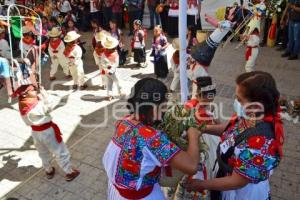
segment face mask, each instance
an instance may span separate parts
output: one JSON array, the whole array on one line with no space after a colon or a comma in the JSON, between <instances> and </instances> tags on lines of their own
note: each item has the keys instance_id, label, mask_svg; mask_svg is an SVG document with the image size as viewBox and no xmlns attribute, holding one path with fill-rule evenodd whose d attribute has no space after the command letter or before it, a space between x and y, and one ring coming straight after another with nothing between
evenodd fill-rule
<instances>
[{"instance_id":1,"label":"face mask","mask_svg":"<svg viewBox=\"0 0 300 200\"><path fill-rule=\"evenodd\" d=\"M247 116L245 111L244 108L236 98L233 105L234 110L236 113L238 117L242 117L246 118Z\"/></svg>"}]
</instances>

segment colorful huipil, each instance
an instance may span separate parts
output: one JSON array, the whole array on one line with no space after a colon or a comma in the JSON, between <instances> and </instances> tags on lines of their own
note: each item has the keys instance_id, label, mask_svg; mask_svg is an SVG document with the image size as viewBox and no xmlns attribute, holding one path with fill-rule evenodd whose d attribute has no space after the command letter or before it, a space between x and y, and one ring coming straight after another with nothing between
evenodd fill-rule
<instances>
[{"instance_id":1,"label":"colorful huipil","mask_svg":"<svg viewBox=\"0 0 300 200\"><path fill-rule=\"evenodd\" d=\"M146 61L145 46L145 32L141 29L137 29L139 30L135 30L134 33L131 43L131 46L134 53L134 61L138 63L144 63Z\"/></svg>"},{"instance_id":2,"label":"colorful huipil","mask_svg":"<svg viewBox=\"0 0 300 200\"><path fill-rule=\"evenodd\" d=\"M270 199L270 194L269 177L273 174L273 169L277 167L280 161L280 157L276 150L277 150L277 142L274 137L271 139L264 136L258 136L260 135L250 137L246 140L242 141L240 144L235 147L232 157L228 159L228 164L233 167L233 171L246 179L250 182L248 184L240 189L227 191L222 191L222 199L228 200L241 199L245 199L246 196L248 200L265 199ZM247 129L255 127L255 125L261 121L247 120L241 117L233 117L228 128L226 130L222 135L221 139L222 143L227 141L231 141L237 137L237 135L241 134Z\"/></svg>"},{"instance_id":3,"label":"colorful huipil","mask_svg":"<svg viewBox=\"0 0 300 200\"><path fill-rule=\"evenodd\" d=\"M63 53L64 57L64 62L69 69L74 82L74 85L81 86L85 85L84 84L84 71L82 57L82 50L80 46L76 44L67 44L65 49Z\"/></svg>"},{"instance_id":4,"label":"colorful huipil","mask_svg":"<svg viewBox=\"0 0 300 200\"><path fill-rule=\"evenodd\" d=\"M138 199L150 200L165 199L158 183L160 175L160 169L168 164L168 163L180 150L176 145L168 140L166 135L162 132L154 129L150 126L146 126L139 122L132 119L132 117L126 117L126 118L118 122L116 126L116 132L105 152L103 159L103 164L108 177L108 199L111 200Z\"/></svg>"},{"instance_id":5,"label":"colorful huipil","mask_svg":"<svg viewBox=\"0 0 300 200\"><path fill-rule=\"evenodd\" d=\"M47 93L42 89L37 98L24 99L19 97L19 109L23 120L27 126L31 126L32 130L32 135L34 142L36 148L42 161L43 168L47 171L51 171L51 165L52 155L56 155L55 156L57 163L63 171L67 174L72 173L72 168L70 160L70 154L66 146L62 140L61 133L59 128L52 120L50 113L52 111L53 105L49 100Z\"/></svg>"},{"instance_id":6,"label":"colorful huipil","mask_svg":"<svg viewBox=\"0 0 300 200\"><path fill-rule=\"evenodd\" d=\"M69 70L65 63L62 61L64 61L64 57L63 53L65 49L65 47L64 42L59 38L55 38L57 39L51 39L49 43L48 50L49 55L51 59L51 64L50 69L51 67L50 73L50 77L54 77L57 71L57 69L59 65L62 67L63 71L67 77L69 74Z\"/></svg>"},{"instance_id":7,"label":"colorful huipil","mask_svg":"<svg viewBox=\"0 0 300 200\"><path fill-rule=\"evenodd\" d=\"M154 54L154 71L155 75L159 78L165 78L168 74L169 70L168 69L167 54L165 48L168 43L166 36L163 35L163 34L159 34L161 35L154 37L152 45L152 47Z\"/></svg>"}]
</instances>

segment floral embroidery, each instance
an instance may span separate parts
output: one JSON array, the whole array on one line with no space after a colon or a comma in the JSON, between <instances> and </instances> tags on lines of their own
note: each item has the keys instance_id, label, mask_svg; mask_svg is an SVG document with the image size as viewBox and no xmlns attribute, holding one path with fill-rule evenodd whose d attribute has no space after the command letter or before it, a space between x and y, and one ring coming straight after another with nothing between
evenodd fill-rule
<instances>
[{"instance_id":1,"label":"floral embroidery","mask_svg":"<svg viewBox=\"0 0 300 200\"><path fill-rule=\"evenodd\" d=\"M265 143L266 140L264 136L254 136L248 139L248 144L250 148L257 149L261 149Z\"/></svg>"},{"instance_id":2,"label":"floral embroidery","mask_svg":"<svg viewBox=\"0 0 300 200\"><path fill-rule=\"evenodd\" d=\"M263 157L258 155L259 156L255 156L253 159L253 162L254 164L259 166L263 164L264 162L264 161Z\"/></svg>"},{"instance_id":3,"label":"floral embroidery","mask_svg":"<svg viewBox=\"0 0 300 200\"><path fill-rule=\"evenodd\" d=\"M177 146L169 141L164 133L158 131L150 127L141 125L135 121L127 120L123 120L117 123L116 134L112 140L121 148L115 178L116 183L120 186L135 190L140 176L141 165L143 158L143 149L148 148L161 164L164 165L180 150ZM140 189L149 187L153 185L158 182L160 175L160 167L156 167L154 170L143 177L142 184Z\"/></svg>"},{"instance_id":4,"label":"floral embroidery","mask_svg":"<svg viewBox=\"0 0 300 200\"><path fill-rule=\"evenodd\" d=\"M240 175L246 178L253 183L257 183L265 180L269 178L271 170L278 166L280 159L276 152L276 143L275 139L267 138L264 136L252 136L246 141L244 141L237 146L236 147L234 155L228 159L228 164L234 167L234 171ZM222 136L224 140L233 136L235 139L238 134L242 134L243 131L250 127L256 126L254 122L247 123L247 120L238 119L226 130Z\"/></svg>"}]
</instances>

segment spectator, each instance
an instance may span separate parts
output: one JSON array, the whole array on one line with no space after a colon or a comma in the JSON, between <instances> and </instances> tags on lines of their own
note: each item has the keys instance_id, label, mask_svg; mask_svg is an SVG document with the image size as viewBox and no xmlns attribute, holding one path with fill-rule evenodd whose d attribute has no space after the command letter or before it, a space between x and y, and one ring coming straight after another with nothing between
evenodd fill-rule
<instances>
[{"instance_id":1,"label":"spectator","mask_svg":"<svg viewBox=\"0 0 300 200\"><path fill-rule=\"evenodd\" d=\"M104 18L103 27L108 30L109 28L109 21L111 20L112 16L112 8L115 0L103 0L103 12Z\"/></svg>"},{"instance_id":2,"label":"spectator","mask_svg":"<svg viewBox=\"0 0 300 200\"><path fill-rule=\"evenodd\" d=\"M109 22L111 36L115 38L119 41L119 45L118 45L117 49L119 56L119 65L124 65L124 64L126 61L126 57L128 53L129 52L124 49L125 46L123 42L124 41L123 37L123 33L122 32L118 27L117 21L113 19Z\"/></svg>"},{"instance_id":3,"label":"spectator","mask_svg":"<svg viewBox=\"0 0 300 200\"><path fill-rule=\"evenodd\" d=\"M96 46L97 41L96 40L96 36L99 32L103 30L99 25L97 20L91 20L91 25L93 33L92 45L94 49Z\"/></svg>"},{"instance_id":4,"label":"spectator","mask_svg":"<svg viewBox=\"0 0 300 200\"><path fill-rule=\"evenodd\" d=\"M115 19L117 23L117 24L121 29L124 28L123 17L123 11L124 1L122 0L115 0L115 1L112 7L112 13L113 19Z\"/></svg>"},{"instance_id":5,"label":"spectator","mask_svg":"<svg viewBox=\"0 0 300 200\"><path fill-rule=\"evenodd\" d=\"M163 35L161 27L159 25L154 28L154 35L153 39L152 46L154 53L154 72L157 78L166 78L169 72L168 68L168 64L167 57L166 49L168 46L169 45L166 37Z\"/></svg>"},{"instance_id":6,"label":"spectator","mask_svg":"<svg viewBox=\"0 0 300 200\"><path fill-rule=\"evenodd\" d=\"M134 54L134 62L138 63L137 64L137 67L146 67L146 62L145 43L145 34L143 30L142 29L140 20L135 20L133 24L134 30L134 32L131 44L132 50L132 51Z\"/></svg>"},{"instance_id":7,"label":"spectator","mask_svg":"<svg viewBox=\"0 0 300 200\"><path fill-rule=\"evenodd\" d=\"M167 33L168 29L168 18L169 6L167 2L167 0L160 0L160 3L162 7L162 10L159 15L160 15L160 17L162 28L164 33Z\"/></svg>"},{"instance_id":8,"label":"spectator","mask_svg":"<svg viewBox=\"0 0 300 200\"><path fill-rule=\"evenodd\" d=\"M72 19L68 19L70 20L66 21L66 26L67 24L66 30L67 32L74 31L78 33L78 29L76 28L75 23Z\"/></svg>"},{"instance_id":9,"label":"spectator","mask_svg":"<svg viewBox=\"0 0 300 200\"><path fill-rule=\"evenodd\" d=\"M201 6L203 0L188 0L187 3L188 3L187 18L187 25L190 26L195 26L193 27L197 30L200 30L201 28L201 22L200 18Z\"/></svg>"},{"instance_id":10,"label":"spectator","mask_svg":"<svg viewBox=\"0 0 300 200\"><path fill-rule=\"evenodd\" d=\"M84 32L88 30L88 24L85 22L89 21L88 16L87 12L88 13L89 12L84 0L80 0L79 4L78 5L78 11L79 25L79 29Z\"/></svg>"},{"instance_id":11,"label":"spectator","mask_svg":"<svg viewBox=\"0 0 300 200\"><path fill-rule=\"evenodd\" d=\"M288 23L289 28L288 33L289 33L288 40L288 46L286 52L281 56L284 57L288 57L288 60L294 60L298 59L298 55L300 51L300 0L289 0L285 11L283 15L283 18L287 13L289 16L289 25Z\"/></svg>"},{"instance_id":12,"label":"spectator","mask_svg":"<svg viewBox=\"0 0 300 200\"><path fill-rule=\"evenodd\" d=\"M77 22L76 16L71 12L69 12L64 18L64 22L67 26L67 24L71 19L75 25L76 21Z\"/></svg>"},{"instance_id":13,"label":"spectator","mask_svg":"<svg viewBox=\"0 0 300 200\"><path fill-rule=\"evenodd\" d=\"M57 27L58 25L58 23L55 17L51 17L49 21L49 25L50 31L53 27Z\"/></svg>"},{"instance_id":14,"label":"spectator","mask_svg":"<svg viewBox=\"0 0 300 200\"><path fill-rule=\"evenodd\" d=\"M179 8L179 0L169 0L169 4L170 8L168 14L168 35L173 38L178 36L178 26Z\"/></svg>"},{"instance_id":15,"label":"spectator","mask_svg":"<svg viewBox=\"0 0 300 200\"><path fill-rule=\"evenodd\" d=\"M61 15L65 16L69 13L68 12L72 11L72 8L70 2L67 0L60 0L58 3L58 9L60 10L61 14Z\"/></svg>"},{"instance_id":16,"label":"spectator","mask_svg":"<svg viewBox=\"0 0 300 200\"><path fill-rule=\"evenodd\" d=\"M53 8L52 11L51 16L56 18L56 16L57 18L59 14L60 16L60 10L59 12L58 5L57 4L53 4Z\"/></svg>"},{"instance_id":17,"label":"spectator","mask_svg":"<svg viewBox=\"0 0 300 200\"><path fill-rule=\"evenodd\" d=\"M101 27L102 25L103 27L103 13L101 12L102 6L102 1L100 0L90 0L90 20L97 20Z\"/></svg>"},{"instance_id":18,"label":"spectator","mask_svg":"<svg viewBox=\"0 0 300 200\"><path fill-rule=\"evenodd\" d=\"M154 21L155 20L156 25L160 25L160 19L159 15L156 11L156 8L159 3L159 1L157 0L147 0L147 4L150 14L150 25L149 30L152 30L154 27L155 26Z\"/></svg>"},{"instance_id":19,"label":"spectator","mask_svg":"<svg viewBox=\"0 0 300 200\"><path fill-rule=\"evenodd\" d=\"M142 20L140 19L141 17L143 4L143 0L125 0L125 4L127 5L128 9L129 20L130 28L129 36L134 34L133 33L134 29L133 28L134 21L138 19L138 20Z\"/></svg>"}]
</instances>

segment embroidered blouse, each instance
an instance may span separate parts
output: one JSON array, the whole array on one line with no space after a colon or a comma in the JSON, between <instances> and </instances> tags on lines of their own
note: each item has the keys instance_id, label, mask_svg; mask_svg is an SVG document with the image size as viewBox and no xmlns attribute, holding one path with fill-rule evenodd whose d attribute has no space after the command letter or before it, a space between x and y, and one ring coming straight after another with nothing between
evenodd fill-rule
<instances>
[{"instance_id":1,"label":"embroidered blouse","mask_svg":"<svg viewBox=\"0 0 300 200\"><path fill-rule=\"evenodd\" d=\"M233 156L228 160L229 164L233 167L235 172L249 180L252 183L258 183L267 180L271 174L273 169L277 167L279 163L280 159L278 155L275 150L275 139L266 138L265 136L253 136L248 139L242 142L235 148ZM254 127L258 123L254 121L246 120L243 118L238 118L237 120L233 121L230 126L223 134L221 138L222 142L231 138L236 138L239 134L243 133L246 129Z\"/></svg>"},{"instance_id":2,"label":"embroidered blouse","mask_svg":"<svg viewBox=\"0 0 300 200\"><path fill-rule=\"evenodd\" d=\"M115 135L107 148L103 158L103 163L109 179L112 183L120 187L131 190L138 190L152 187L157 184L160 176L160 168L167 165L169 160L175 156L180 150L175 144L168 140L166 135L162 132L154 129L152 127L146 126L136 121L126 118L117 123Z\"/></svg>"}]
</instances>

